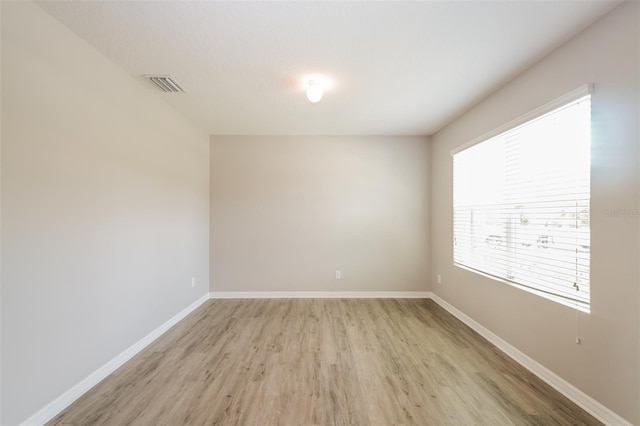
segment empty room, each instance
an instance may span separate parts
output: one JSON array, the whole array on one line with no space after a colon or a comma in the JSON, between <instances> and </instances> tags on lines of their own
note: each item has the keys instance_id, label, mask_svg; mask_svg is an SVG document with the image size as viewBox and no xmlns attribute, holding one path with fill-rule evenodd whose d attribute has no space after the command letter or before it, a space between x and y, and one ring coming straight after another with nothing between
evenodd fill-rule
<instances>
[{"instance_id":1,"label":"empty room","mask_svg":"<svg viewBox=\"0 0 640 426\"><path fill-rule=\"evenodd\" d=\"M634 0L550 1L23 1L1 1L0 167L0 425L18 425L640 425L640 2Z\"/></svg>"}]
</instances>

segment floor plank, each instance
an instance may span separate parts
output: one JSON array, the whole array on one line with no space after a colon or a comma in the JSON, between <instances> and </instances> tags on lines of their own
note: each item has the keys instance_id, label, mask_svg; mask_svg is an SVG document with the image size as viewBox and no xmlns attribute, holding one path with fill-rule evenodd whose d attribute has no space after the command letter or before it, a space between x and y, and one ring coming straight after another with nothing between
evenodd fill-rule
<instances>
[{"instance_id":1,"label":"floor plank","mask_svg":"<svg viewBox=\"0 0 640 426\"><path fill-rule=\"evenodd\" d=\"M431 300L423 299L246 299L209 301L92 389L52 420L49 425L205 425L222 424L270 425L387 424L456 425L599 425L598 421L515 362Z\"/></svg>"}]
</instances>

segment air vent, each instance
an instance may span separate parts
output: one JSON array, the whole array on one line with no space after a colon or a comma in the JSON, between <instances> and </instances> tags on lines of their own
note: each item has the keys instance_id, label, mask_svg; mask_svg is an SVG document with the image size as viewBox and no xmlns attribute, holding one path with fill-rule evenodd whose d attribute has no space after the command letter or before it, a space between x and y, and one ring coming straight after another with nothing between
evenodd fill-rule
<instances>
[{"instance_id":1,"label":"air vent","mask_svg":"<svg viewBox=\"0 0 640 426\"><path fill-rule=\"evenodd\" d=\"M159 89L164 92L184 92L184 90L174 81L168 76L143 75L144 77L150 81Z\"/></svg>"}]
</instances>

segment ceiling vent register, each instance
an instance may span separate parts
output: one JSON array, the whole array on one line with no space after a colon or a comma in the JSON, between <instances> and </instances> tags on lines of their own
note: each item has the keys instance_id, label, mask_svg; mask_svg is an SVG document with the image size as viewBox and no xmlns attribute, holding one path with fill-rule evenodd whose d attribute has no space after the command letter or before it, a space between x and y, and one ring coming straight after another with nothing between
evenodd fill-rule
<instances>
[{"instance_id":1,"label":"ceiling vent register","mask_svg":"<svg viewBox=\"0 0 640 426\"><path fill-rule=\"evenodd\" d=\"M171 77L167 76L147 75L143 76L150 81L160 90L164 92L181 92L179 93L185 92Z\"/></svg>"}]
</instances>

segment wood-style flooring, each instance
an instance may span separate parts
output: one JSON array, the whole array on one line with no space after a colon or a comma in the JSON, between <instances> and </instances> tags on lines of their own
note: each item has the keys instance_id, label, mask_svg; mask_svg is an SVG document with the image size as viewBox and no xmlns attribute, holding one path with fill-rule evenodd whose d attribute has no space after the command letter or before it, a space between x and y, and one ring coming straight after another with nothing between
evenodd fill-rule
<instances>
[{"instance_id":1,"label":"wood-style flooring","mask_svg":"<svg viewBox=\"0 0 640 426\"><path fill-rule=\"evenodd\" d=\"M247 299L243 300L210 300L58 415L48 424L105 425L201 425L227 424L256 425L388 425L393 424L444 425L595 425L599 422L504 354L487 341L429 299Z\"/></svg>"}]
</instances>

